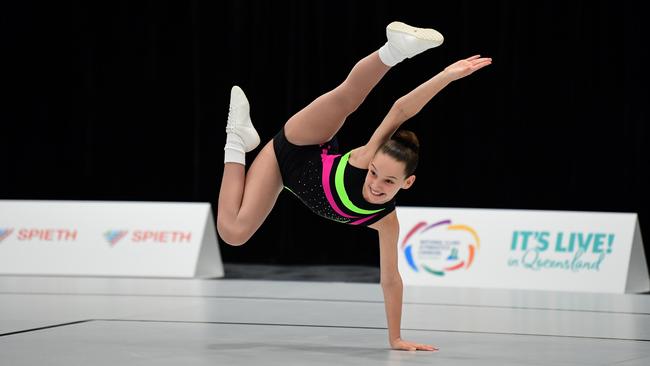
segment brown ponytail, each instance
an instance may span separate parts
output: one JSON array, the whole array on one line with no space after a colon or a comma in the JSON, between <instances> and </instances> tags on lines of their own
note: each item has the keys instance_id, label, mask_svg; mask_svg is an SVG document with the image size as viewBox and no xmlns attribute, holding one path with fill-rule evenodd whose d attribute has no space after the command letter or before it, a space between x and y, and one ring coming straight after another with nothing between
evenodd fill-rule
<instances>
[{"instance_id":1,"label":"brown ponytail","mask_svg":"<svg viewBox=\"0 0 650 366\"><path fill-rule=\"evenodd\" d=\"M406 178L414 173L418 163L419 149L419 140L414 132L406 130L397 130L387 142L385 142L379 150L384 153L392 157L398 161L405 163Z\"/></svg>"}]
</instances>

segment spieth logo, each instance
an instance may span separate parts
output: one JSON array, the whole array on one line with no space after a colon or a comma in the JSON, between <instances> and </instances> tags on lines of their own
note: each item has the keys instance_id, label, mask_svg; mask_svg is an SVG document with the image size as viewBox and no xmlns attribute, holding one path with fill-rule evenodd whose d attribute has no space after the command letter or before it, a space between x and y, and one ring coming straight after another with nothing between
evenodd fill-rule
<instances>
[{"instance_id":1,"label":"spieth logo","mask_svg":"<svg viewBox=\"0 0 650 366\"><path fill-rule=\"evenodd\" d=\"M105 239L112 245L110 246L115 246L118 242L128 234L128 231L110 230L105 233L104 234Z\"/></svg>"},{"instance_id":2,"label":"spieth logo","mask_svg":"<svg viewBox=\"0 0 650 366\"><path fill-rule=\"evenodd\" d=\"M410 268L415 272L421 272L420 269L427 273L437 276L443 276L447 273L462 268L469 268L480 245L480 240L475 230L466 225L453 225L449 219L427 225L426 221L417 223L408 233L401 243L402 250Z\"/></svg>"},{"instance_id":3,"label":"spieth logo","mask_svg":"<svg viewBox=\"0 0 650 366\"><path fill-rule=\"evenodd\" d=\"M1 242L12 234L13 230L13 228L0 228L0 242Z\"/></svg>"}]
</instances>

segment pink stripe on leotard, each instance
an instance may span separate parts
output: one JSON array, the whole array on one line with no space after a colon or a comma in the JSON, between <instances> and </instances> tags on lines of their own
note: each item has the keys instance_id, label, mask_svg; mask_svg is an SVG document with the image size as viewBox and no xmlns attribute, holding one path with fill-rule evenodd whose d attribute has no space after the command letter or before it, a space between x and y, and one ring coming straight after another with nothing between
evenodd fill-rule
<instances>
[{"instance_id":1,"label":"pink stripe on leotard","mask_svg":"<svg viewBox=\"0 0 650 366\"><path fill-rule=\"evenodd\" d=\"M336 204L333 198L329 178L330 174L333 164L334 159L341 155L327 155L324 150L321 156L323 164L322 177L322 183L325 195L331 207L340 215L347 218L358 218L358 217L345 214ZM360 223L358 220L354 223Z\"/></svg>"},{"instance_id":2,"label":"pink stripe on leotard","mask_svg":"<svg viewBox=\"0 0 650 366\"><path fill-rule=\"evenodd\" d=\"M371 219L377 215L378 214L375 214L368 217L364 218L363 218L359 220L351 222L348 224L354 225L358 225L364 223L366 221Z\"/></svg>"}]
</instances>

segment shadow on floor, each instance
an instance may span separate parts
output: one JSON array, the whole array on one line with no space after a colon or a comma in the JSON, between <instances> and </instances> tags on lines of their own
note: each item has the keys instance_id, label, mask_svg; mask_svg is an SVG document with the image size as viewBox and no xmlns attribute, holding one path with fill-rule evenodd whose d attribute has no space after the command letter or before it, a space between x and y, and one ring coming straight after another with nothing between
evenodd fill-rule
<instances>
[{"instance_id":1,"label":"shadow on floor","mask_svg":"<svg viewBox=\"0 0 650 366\"><path fill-rule=\"evenodd\" d=\"M224 263L225 279L238 279L302 281L345 282L379 283L380 279L380 271L379 267L359 266L331 265L289 265L283 266L277 265L255 264Z\"/></svg>"}]
</instances>

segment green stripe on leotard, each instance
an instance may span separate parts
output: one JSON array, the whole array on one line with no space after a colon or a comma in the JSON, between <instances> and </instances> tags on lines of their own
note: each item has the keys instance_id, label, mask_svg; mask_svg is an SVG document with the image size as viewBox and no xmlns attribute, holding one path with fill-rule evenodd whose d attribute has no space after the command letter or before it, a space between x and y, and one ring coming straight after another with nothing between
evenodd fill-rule
<instances>
[{"instance_id":1,"label":"green stripe on leotard","mask_svg":"<svg viewBox=\"0 0 650 366\"><path fill-rule=\"evenodd\" d=\"M358 214L368 215L376 213L381 211L384 209L372 210L368 210L362 209L354 205L349 198L345 189L344 184L344 171L349 159L351 151L342 156L337 166L335 176L335 187L338 195L342 202L349 210Z\"/></svg>"}]
</instances>

